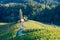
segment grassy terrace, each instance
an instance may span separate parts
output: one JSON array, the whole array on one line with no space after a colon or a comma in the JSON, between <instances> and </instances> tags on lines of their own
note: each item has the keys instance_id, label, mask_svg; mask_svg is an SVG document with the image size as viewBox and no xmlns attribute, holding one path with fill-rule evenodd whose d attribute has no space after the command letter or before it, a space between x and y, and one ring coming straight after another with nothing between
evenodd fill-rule
<instances>
[{"instance_id":1,"label":"grassy terrace","mask_svg":"<svg viewBox=\"0 0 60 40\"><path fill-rule=\"evenodd\" d=\"M51 25L45 24L38 22L30 20L26 22L24 22L24 27L25 25L24 32L27 34L20 36L16 36L17 32L20 28L20 24L18 23L0 23L0 40L60 40L60 27Z\"/></svg>"}]
</instances>

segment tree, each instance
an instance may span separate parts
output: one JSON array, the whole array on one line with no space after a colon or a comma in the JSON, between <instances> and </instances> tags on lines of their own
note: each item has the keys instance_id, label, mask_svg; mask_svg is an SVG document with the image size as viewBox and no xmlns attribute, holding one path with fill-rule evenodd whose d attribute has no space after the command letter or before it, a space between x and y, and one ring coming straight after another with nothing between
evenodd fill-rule
<instances>
[{"instance_id":1,"label":"tree","mask_svg":"<svg viewBox=\"0 0 60 40\"><path fill-rule=\"evenodd\" d=\"M22 19L23 18L22 9L20 9L19 12L20 19Z\"/></svg>"}]
</instances>

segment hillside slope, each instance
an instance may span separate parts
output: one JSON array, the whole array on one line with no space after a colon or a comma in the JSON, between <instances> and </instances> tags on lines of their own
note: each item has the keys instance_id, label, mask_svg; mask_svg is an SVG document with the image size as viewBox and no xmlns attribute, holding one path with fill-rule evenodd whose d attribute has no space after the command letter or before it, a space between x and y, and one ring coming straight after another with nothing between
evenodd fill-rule
<instances>
[{"instance_id":1,"label":"hillside slope","mask_svg":"<svg viewBox=\"0 0 60 40\"><path fill-rule=\"evenodd\" d=\"M24 28L25 35L22 35L22 36L16 36L16 35L19 29L20 29L20 23L12 23L12 24L10 24L10 26L8 25L8 23L4 23L4 24L3 23L0 23L0 38L1 40L11 40L14 39L14 40L25 40L25 39L27 40L28 39L28 40L35 40L36 37L36 40L38 39L40 40L42 38L44 40L44 39L50 39L53 40L53 39L59 39L60 38L60 35L59 35L60 34L60 29L59 26L53 26L53 25L43 24L44 23L36 22L36 21L29 20L30 21L24 22L24 26L26 27ZM14 37L16 37L15 39ZM8 28L8 27L10 27ZM42 37L40 38L40 37Z\"/></svg>"},{"instance_id":2,"label":"hillside slope","mask_svg":"<svg viewBox=\"0 0 60 40\"><path fill-rule=\"evenodd\" d=\"M39 22L33 21L30 20L30 21L25 22L24 25L25 26L24 31L26 34L21 36L17 36L13 39L16 40L60 40L60 34L59 36L60 32L60 27L58 26L51 25L45 24Z\"/></svg>"}]
</instances>

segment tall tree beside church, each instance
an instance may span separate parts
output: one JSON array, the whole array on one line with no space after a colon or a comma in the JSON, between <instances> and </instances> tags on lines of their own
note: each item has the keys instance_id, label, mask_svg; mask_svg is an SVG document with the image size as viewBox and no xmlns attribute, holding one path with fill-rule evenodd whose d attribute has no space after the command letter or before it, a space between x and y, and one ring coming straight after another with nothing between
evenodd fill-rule
<instances>
[{"instance_id":1,"label":"tall tree beside church","mask_svg":"<svg viewBox=\"0 0 60 40\"><path fill-rule=\"evenodd\" d=\"M19 12L20 19L22 19L23 18L22 9L20 9Z\"/></svg>"}]
</instances>

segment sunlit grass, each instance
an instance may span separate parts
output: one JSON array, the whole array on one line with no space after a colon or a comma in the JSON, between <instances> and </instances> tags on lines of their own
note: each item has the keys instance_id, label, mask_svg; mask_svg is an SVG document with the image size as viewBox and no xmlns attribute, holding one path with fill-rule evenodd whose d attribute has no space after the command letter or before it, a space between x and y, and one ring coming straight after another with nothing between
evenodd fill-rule
<instances>
[{"instance_id":1,"label":"sunlit grass","mask_svg":"<svg viewBox=\"0 0 60 40\"><path fill-rule=\"evenodd\" d=\"M22 36L18 36L13 40L60 40L60 27L58 26L51 25L45 24L39 22L33 21L30 20L30 21L25 22L24 25L25 26L24 30L27 31L28 31L28 34L26 31L26 34ZM34 32L30 32L27 30L31 30ZM33 31L36 30L37 29L38 31ZM39 28L40 30L38 30ZM35 30L33 30L33 29L34 29Z\"/></svg>"},{"instance_id":2,"label":"sunlit grass","mask_svg":"<svg viewBox=\"0 0 60 40\"><path fill-rule=\"evenodd\" d=\"M24 25L25 26L24 30L28 30L39 29L43 29L54 30L60 29L59 26L54 25L56 26L52 25L44 24L39 22L33 21L30 20L30 21L25 22Z\"/></svg>"},{"instance_id":3,"label":"sunlit grass","mask_svg":"<svg viewBox=\"0 0 60 40\"><path fill-rule=\"evenodd\" d=\"M0 23L0 25L7 25L9 23Z\"/></svg>"},{"instance_id":4,"label":"sunlit grass","mask_svg":"<svg viewBox=\"0 0 60 40\"><path fill-rule=\"evenodd\" d=\"M14 40L28 40L26 39L31 40L60 40L60 31L56 30L57 31L51 30L53 31L49 30L48 30L44 29L46 30L42 30L34 32L28 33L25 35L16 37Z\"/></svg>"},{"instance_id":5,"label":"sunlit grass","mask_svg":"<svg viewBox=\"0 0 60 40\"><path fill-rule=\"evenodd\" d=\"M50 39L50 40L60 40L60 27L59 26L49 25L48 24L44 24L40 22L32 21L32 20L29 20L30 21L24 22L24 26L25 26L24 30L27 33L24 35L23 36L18 36L16 37L17 31L20 29L20 23L12 23L11 25L8 25L3 23L2 24L0 24L0 32L1 34L0 34L0 37L2 36L2 39L8 40L11 39L13 36L14 40L49 40ZM2 27L1 25L3 25ZM14 38L15 36L16 38ZM4 25L3 24L4 24ZM37 31L36 31L37 30ZM26 31L27 31L27 32Z\"/></svg>"},{"instance_id":6,"label":"sunlit grass","mask_svg":"<svg viewBox=\"0 0 60 40\"><path fill-rule=\"evenodd\" d=\"M24 29L24 30L28 30L39 29L43 29L44 27L38 24L34 21L28 21L24 23L25 28Z\"/></svg>"}]
</instances>

